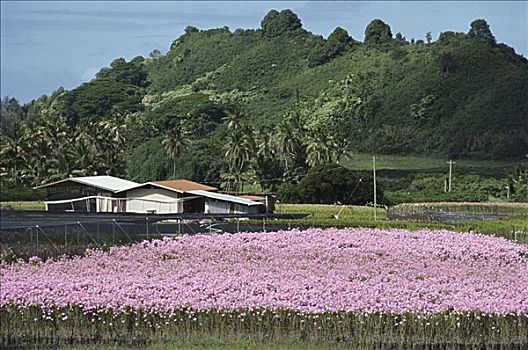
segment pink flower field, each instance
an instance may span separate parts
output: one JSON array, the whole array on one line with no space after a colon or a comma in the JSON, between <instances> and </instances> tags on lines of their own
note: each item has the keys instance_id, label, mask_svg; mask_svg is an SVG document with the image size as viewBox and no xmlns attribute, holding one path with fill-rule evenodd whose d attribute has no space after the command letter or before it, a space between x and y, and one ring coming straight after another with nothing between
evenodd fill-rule
<instances>
[{"instance_id":1,"label":"pink flower field","mask_svg":"<svg viewBox=\"0 0 528 350\"><path fill-rule=\"evenodd\" d=\"M339 311L368 314L375 313L403 313L434 314L448 312L475 312L500 316L528 314L528 247L496 237L440 231L417 231L370 229L311 229L304 231L295 230L269 233L226 234L215 236L188 236L140 243L130 247L115 247L107 251L90 251L87 256L55 261L20 263L0 266L0 307L14 305L21 307L37 306L44 309L77 306L85 310L123 311L133 309L154 313L164 313L182 309L198 310L285 309L308 313Z\"/></svg>"}]
</instances>

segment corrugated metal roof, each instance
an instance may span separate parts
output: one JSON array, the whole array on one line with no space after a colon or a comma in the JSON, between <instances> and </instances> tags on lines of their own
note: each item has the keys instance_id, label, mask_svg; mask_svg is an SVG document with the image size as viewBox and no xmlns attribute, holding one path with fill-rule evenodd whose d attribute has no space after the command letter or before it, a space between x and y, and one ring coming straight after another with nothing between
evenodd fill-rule
<instances>
[{"instance_id":1,"label":"corrugated metal roof","mask_svg":"<svg viewBox=\"0 0 528 350\"><path fill-rule=\"evenodd\" d=\"M219 193L200 190L195 190L193 191L186 191L189 193L213 199L241 204L250 206L255 205L262 205L262 203L257 202L246 199L236 196L225 194Z\"/></svg>"},{"instance_id":2,"label":"corrugated metal roof","mask_svg":"<svg viewBox=\"0 0 528 350\"><path fill-rule=\"evenodd\" d=\"M174 189L178 191L185 192L195 190L216 191L217 188L192 181L183 179L176 180L152 181L157 184Z\"/></svg>"},{"instance_id":3,"label":"corrugated metal roof","mask_svg":"<svg viewBox=\"0 0 528 350\"><path fill-rule=\"evenodd\" d=\"M127 180L116 177L105 175L101 176L74 177L51 183L36 187L34 188L40 188L49 187L58 184L66 182L74 182L94 187L112 192L117 192L121 191L138 186L139 184L132 181Z\"/></svg>"}]
</instances>

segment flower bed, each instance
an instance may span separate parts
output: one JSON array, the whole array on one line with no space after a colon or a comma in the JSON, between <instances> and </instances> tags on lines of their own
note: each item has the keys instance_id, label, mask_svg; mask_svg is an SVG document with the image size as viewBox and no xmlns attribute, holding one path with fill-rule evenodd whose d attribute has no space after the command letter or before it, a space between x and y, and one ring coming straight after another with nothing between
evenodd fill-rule
<instances>
[{"instance_id":1,"label":"flower bed","mask_svg":"<svg viewBox=\"0 0 528 350\"><path fill-rule=\"evenodd\" d=\"M234 334L288 334L299 337L308 329L315 329L305 335L353 340L362 332L377 341L393 333L395 337L422 337L423 342L451 341L477 343L486 337L497 342L517 343L528 340L528 331L522 327L528 325L528 247L495 237L447 232L362 229L311 229L304 231L295 230L273 233L252 233L212 236L191 236L140 243L130 247L115 247L106 252L93 251L86 257L44 262L38 261L1 266L0 310L3 342L14 341L14 333L30 338L39 328L39 334L63 339L62 330L76 324L93 336L90 326L108 330L108 339L113 337L127 339L131 333L149 340L157 331L159 339L213 331ZM431 328L431 337L427 338L419 327ZM51 322L50 331L43 325Z\"/></svg>"}]
</instances>

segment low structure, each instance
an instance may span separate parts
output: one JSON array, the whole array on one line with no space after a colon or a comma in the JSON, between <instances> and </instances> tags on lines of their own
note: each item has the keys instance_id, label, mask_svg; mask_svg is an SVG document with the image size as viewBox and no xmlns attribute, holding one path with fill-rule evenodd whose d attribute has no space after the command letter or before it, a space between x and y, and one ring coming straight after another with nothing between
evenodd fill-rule
<instances>
[{"instance_id":1,"label":"low structure","mask_svg":"<svg viewBox=\"0 0 528 350\"><path fill-rule=\"evenodd\" d=\"M47 188L48 192L46 203L47 210L52 211L116 212L164 214L193 213L224 214L254 214L266 212L264 203L241 197L219 193L217 188L187 180L172 180L147 182L141 184L110 176L94 176L71 178L37 187L40 188Z\"/></svg>"},{"instance_id":2,"label":"low structure","mask_svg":"<svg viewBox=\"0 0 528 350\"><path fill-rule=\"evenodd\" d=\"M90 176L86 177L74 177L36 187L37 188L47 188L47 195L45 203L47 211L73 211L96 212L126 212L126 201L122 192L140 184L112 176Z\"/></svg>"},{"instance_id":3,"label":"low structure","mask_svg":"<svg viewBox=\"0 0 528 350\"><path fill-rule=\"evenodd\" d=\"M126 212L141 213L201 213L204 209L204 199L198 196L188 193L193 190L218 191L215 187L208 186L187 180L168 180L164 181L154 181L141 184L123 191L124 195L127 199Z\"/></svg>"},{"instance_id":4,"label":"low structure","mask_svg":"<svg viewBox=\"0 0 528 350\"><path fill-rule=\"evenodd\" d=\"M239 195L239 197L251 200L252 201L258 202L262 204L261 211L261 213L273 213L275 209L276 197L270 194L257 194L259 195L251 194L242 194L244 195Z\"/></svg>"},{"instance_id":5,"label":"low structure","mask_svg":"<svg viewBox=\"0 0 528 350\"><path fill-rule=\"evenodd\" d=\"M237 214L256 214L260 213L261 203L244 198L227 194L217 193L201 190L188 191L188 193L204 198L204 208L203 212L207 214L216 214L220 213Z\"/></svg>"}]
</instances>

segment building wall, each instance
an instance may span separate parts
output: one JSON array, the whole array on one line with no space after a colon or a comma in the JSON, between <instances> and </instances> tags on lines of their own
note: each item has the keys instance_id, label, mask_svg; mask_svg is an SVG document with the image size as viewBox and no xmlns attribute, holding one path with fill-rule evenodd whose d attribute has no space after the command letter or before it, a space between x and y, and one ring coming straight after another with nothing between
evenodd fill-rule
<instances>
[{"instance_id":1,"label":"building wall","mask_svg":"<svg viewBox=\"0 0 528 350\"><path fill-rule=\"evenodd\" d=\"M217 214L230 213L231 202L220 201L212 199L206 198L205 201L205 213L208 214Z\"/></svg>"},{"instance_id":2,"label":"building wall","mask_svg":"<svg viewBox=\"0 0 528 350\"><path fill-rule=\"evenodd\" d=\"M103 198L97 198L96 201L97 201L95 209L97 212L125 212L126 210L126 202L122 199L120 199L116 198L116 199L105 197L101 197Z\"/></svg>"},{"instance_id":3,"label":"building wall","mask_svg":"<svg viewBox=\"0 0 528 350\"><path fill-rule=\"evenodd\" d=\"M207 198L205 200L205 213L216 214L254 214L258 213L258 206L251 206L243 205L231 202L223 201Z\"/></svg>"},{"instance_id":4,"label":"building wall","mask_svg":"<svg viewBox=\"0 0 528 350\"><path fill-rule=\"evenodd\" d=\"M257 214L259 213L259 209L261 206L254 205L252 206L248 206L239 204L235 204L235 213L253 214Z\"/></svg>"},{"instance_id":5,"label":"building wall","mask_svg":"<svg viewBox=\"0 0 528 350\"><path fill-rule=\"evenodd\" d=\"M173 202L181 196L178 193L163 189L153 189L155 188L148 189L140 188L130 190L126 192L127 200L126 211L129 212L142 213L146 213L150 211L154 211L159 214L162 213L183 213L183 202Z\"/></svg>"}]
</instances>

